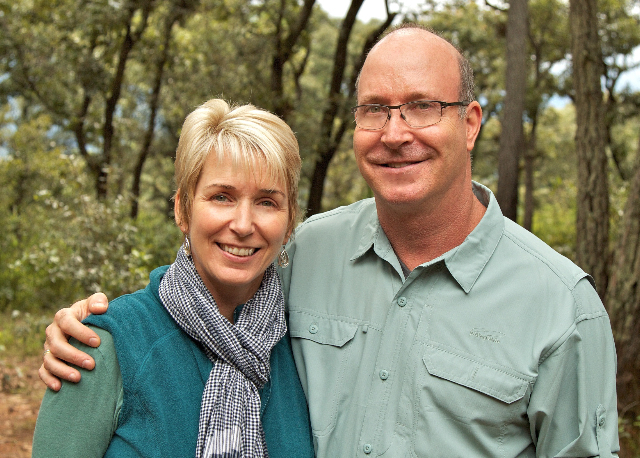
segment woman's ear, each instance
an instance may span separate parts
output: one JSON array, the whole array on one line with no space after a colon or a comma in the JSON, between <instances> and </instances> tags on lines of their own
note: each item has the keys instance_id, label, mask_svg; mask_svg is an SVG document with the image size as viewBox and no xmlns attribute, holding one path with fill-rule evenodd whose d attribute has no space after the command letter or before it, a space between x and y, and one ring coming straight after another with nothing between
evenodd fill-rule
<instances>
[{"instance_id":1,"label":"woman's ear","mask_svg":"<svg viewBox=\"0 0 640 458\"><path fill-rule=\"evenodd\" d=\"M284 239L282 244L285 245L288 243L292 236L294 229L289 229Z\"/></svg>"},{"instance_id":2,"label":"woman's ear","mask_svg":"<svg viewBox=\"0 0 640 458\"><path fill-rule=\"evenodd\" d=\"M180 190L179 188L175 195L174 204L174 217L177 225L185 235L188 234L188 224L183 220L180 204Z\"/></svg>"}]
</instances>

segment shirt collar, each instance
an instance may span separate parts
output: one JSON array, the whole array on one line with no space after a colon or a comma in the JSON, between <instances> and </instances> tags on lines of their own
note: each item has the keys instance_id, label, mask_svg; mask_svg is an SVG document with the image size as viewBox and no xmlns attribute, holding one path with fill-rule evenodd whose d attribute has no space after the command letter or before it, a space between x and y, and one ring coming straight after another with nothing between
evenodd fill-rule
<instances>
[{"instance_id":1,"label":"shirt collar","mask_svg":"<svg viewBox=\"0 0 640 458\"><path fill-rule=\"evenodd\" d=\"M380 225L377 215L377 211L373 211L370 216L367 224L364 229L358 245L350 260L353 261L361 257L373 246L375 251L380 257L384 259L388 251L393 251L391 246L385 234Z\"/></svg>"},{"instance_id":2,"label":"shirt collar","mask_svg":"<svg viewBox=\"0 0 640 458\"><path fill-rule=\"evenodd\" d=\"M480 222L468 236L463 243L442 256L449 271L464 291L468 294L487 263L493 254L502 236L504 228L504 218L495 197L491 191L483 185L473 182L473 192L487 208L486 212Z\"/></svg>"},{"instance_id":3,"label":"shirt collar","mask_svg":"<svg viewBox=\"0 0 640 458\"><path fill-rule=\"evenodd\" d=\"M463 243L437 258L418 267L417 269L443 261L451 274L456 281L465 292L469 293L497 246L502 236L504 227L504 219L494 195L487 187L472 181L473 192L487 208L485 214L480 222L468 236ZM372 247L377 255L391 264L402 277L402 269L393 249L380 225L376 212L372 212L370 219L361 237L360 242L350 260L354 261L364 255Z\"/></svg>"}]
</instances>

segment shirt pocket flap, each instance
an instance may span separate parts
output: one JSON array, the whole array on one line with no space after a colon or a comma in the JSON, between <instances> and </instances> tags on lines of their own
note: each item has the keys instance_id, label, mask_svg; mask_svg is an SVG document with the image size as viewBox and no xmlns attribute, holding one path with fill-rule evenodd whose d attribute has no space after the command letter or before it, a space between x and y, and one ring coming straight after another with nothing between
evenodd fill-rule
<instances>
[{"instance_id":1,"label":"shirt pocket flap","mask_svg":"<svg viewBox=\"0 0 640 458\"><path fill-rule=\"evenodd\" d=\"M334 318L329 318L296 311L290 311L289 320L290 333L292 338L302 338L310 340L316 343L341 347L353 338L358 328L358 324L338 320Z\"/></svg>"},{"instance_id":2,"label":"shirt pocket flap","mask_svg":"<svg viewBox=\"0 0 640 458\"><path fill-rule=\"evenodd\" d=\"M448 348L443 348L435 344L428 344L423 359L428 372L432 375L472 389L497 399L505 403L510 404L523 398L529 385L533 378L504 367L484 361L472 355L460 353Z\"/></svg>"}]
</instances>

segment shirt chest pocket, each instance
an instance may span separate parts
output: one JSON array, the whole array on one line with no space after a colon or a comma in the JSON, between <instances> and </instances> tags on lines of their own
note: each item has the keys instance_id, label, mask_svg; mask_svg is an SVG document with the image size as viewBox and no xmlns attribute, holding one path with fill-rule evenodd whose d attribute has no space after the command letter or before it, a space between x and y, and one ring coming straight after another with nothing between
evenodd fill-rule
<instances>
[{"instance_id":1,"label":"shirt chest pocket","mask_svg":"<svg viewBox=\"0 0 640 458\"><path fill-rule=\"evenodd\" d=\"M471 355L466 355L450 349L446 349L435 344L428 344L423 355L423 361L428 373L432 376L452 382L495 399L505 404L511 404L523 398L532 379L507 368L498 366Z\"/></svg>"},{"instance_id":2,"label":"shirt chest pocket","mask_svg":"<svg viewBox=\"0 0 640 458\"><path fill-rule=\"evenodd\" d=\"M492 363L477 356L468 354L431 342L425 346L422 356L425 370L419 380L420 398L424 408L455 419L460 422L499 426L504 423L517 421L523 417L526 412L526 398L530 392L529 388L535 379L512 369Z\"/></svg>"},{"instance_id":3,"label":"shirt chest pocket","mask_svg":"<svg viewBox=\"0 0 640 458\"><path fill-rule=\"evenodd\" d=\"M477 440L484 442L482 446L499 456L506 444L514 443L506 438L529 437L526 410L533 378L513 370L439 344L431 342L426 344L422 353L422 368L416 378L414 388L414 418L418 430L423 427L434 435L415 436L415 449L417 454L428 452L429 447L446 437L453 456L468 456L468 451L478 446ZM526 444L516 444L524 449Z\"/></svg>"},{"instance_id":4,"label":"shirt chest pocket","mask_svg":"<svg viewBox=\"0 0 640 458\"><path fill-rule=\"evenodd\" d=\"M312 428L315 435L325 435L333 430L340 407L349 400L352 374L348 369L350 356L353 350L353 340L358 328L357 324L336 319L302 312L290 311L289 326L297 367L308 400Z\"/></svg>"}]
</instances>

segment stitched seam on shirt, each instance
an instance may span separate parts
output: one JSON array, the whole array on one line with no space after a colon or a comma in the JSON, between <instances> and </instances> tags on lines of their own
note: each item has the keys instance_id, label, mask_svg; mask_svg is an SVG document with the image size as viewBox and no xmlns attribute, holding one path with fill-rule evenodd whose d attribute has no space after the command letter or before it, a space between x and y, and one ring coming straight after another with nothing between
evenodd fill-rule
<instances>
[{"instance_id":1,"label":"stitched seam on shirt","mask_svg":"<svg viewBox=\"0 0 640 458\"><path fill-rule=\"evenodd\" d=\"M569 328L553 343L548 351L540 356L538 363L538 367L547 359L553 356L565 345L569 338L576 328L576 322L573 322Z\"/></svg>"},{"instance_id":2,"label":"stitched seam on shirt","mask_svg":"<svg viewBox=\"0 0 640 458\"><path fill-rule=\"evenodd\" d=\"M588 313L579 313L582 309L581 304L576 295L576 290L574 287L571 292L574 301L576 312L576 318L569 328L563 333L559 339L554 342L549 351L542 355L541 355L538 366L544 362L548 358L554 355L566 342L576 326L579 322L592 319L597 319L603 317L609 317L605 310Z\"/></svg>"},{"instance_id":3,"label":"stitched seam on shirt","mask_svg":"<svg viewBox=\"0 0 640 458\"><path fill-rule=\"evenodd\" d=\"M320 314L316 312L307 311L306 309L298 309L296 310L290 310L289 314L293 313L304 314L304 315L322 319L329 319L352 325L367 324L371 327L371 325L367 322L351 318L339 317L341 316L330 314Z\"/></svg>"},{"instance_id":4,"label":"stitched seam on shirt","mask_svg":"<svg viewBox=\"0 0 640 458\"><path fill-rule=\"evenodd\" d=\"M575 322L576 324L582 321L604 317L608 317L608 314L604 311L600 311L598 312L586 313L580 314L580 315L576 317L576 321Z\"/></svg>"},{"instance_id":5,"label":"stitched seam on shirt","mask_svg":"<svg viewBox=\"0 0 640 458\"><path fill-rule=\"evenodd\" d=\"M575 284L571 285L568 278L565 277L551 262L536 251L533 250L528 246L522 243L515 235L511 233L505 228L504 235L515 244L547 266L548 269L556 275L565 286L568 290L572 291L575 287L580 279L584 278L587 274L583 272L578 279L572 278L571 277L571 281L575 281Z\"/></svg>"},{"instance_id":6,"label":"stitched seam on shirt","mask_svg":"<svg viewBox=\"0 0 640 458\"><path fill-rule=\"evenodd\" d=\"M450 381L473 390L476 391L484 392L501 401L510 404L520 399L524 396L516 397L519 394L510 394L506 396L504 391L499 391L491 387L477 381L473 383L468 379L464 380L444 371L443 374L447 375ZM528 380L522 380L522 382L529 384ZM503 399L507 398L511 400L510 402ZM505 373L507 375L511 375L506 373ZM512 401L511 399L515 397Z\"/></svg>"},{"instance_id":7,"label":"stitched seam on shirt","mask_svg":"<svg viewBox=\"0 0 640 458\"><path fill-rule=\"evenodd\" d=\"M436 347L432 344L428 344L439 350L452 355L457 356L468 361L474 362L514 378L519 378L523 381L530 382L532 379L532 377L513 369L508 369L511 371L517 375L515 375L502 368L498 365L494 365L488 364L481 360L476 359L458 352L451 351L446 348L441 344Z\"/></svg>"}]
</instances>

